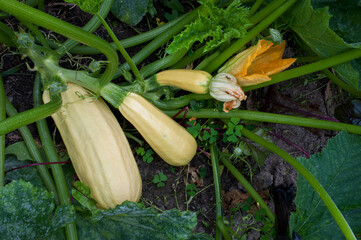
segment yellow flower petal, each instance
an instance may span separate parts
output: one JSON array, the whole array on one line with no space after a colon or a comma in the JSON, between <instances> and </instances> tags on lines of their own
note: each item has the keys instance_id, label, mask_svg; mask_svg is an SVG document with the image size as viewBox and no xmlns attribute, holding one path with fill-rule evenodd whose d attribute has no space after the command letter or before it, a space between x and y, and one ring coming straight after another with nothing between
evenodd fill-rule
<instances>
[{"instance_id":1,"label":"yellow flower petal","mask_svg":"<svg viewBox=\"0 0 361 240\"><path fill-rule=\"evenodd\" d=\"M249 48L238 54L221 68L220 68L219 72L224 72L229 73L235 76L239 85L241 86L245 86L258 84L267 81L271 80L270 75L280 72L287 68L296 60L295 58L283 59L282 58L286 43L284 40L281 44L275 45L271 42L266 40L261 40L254 46Z\"/></svg>"}]
</instances>

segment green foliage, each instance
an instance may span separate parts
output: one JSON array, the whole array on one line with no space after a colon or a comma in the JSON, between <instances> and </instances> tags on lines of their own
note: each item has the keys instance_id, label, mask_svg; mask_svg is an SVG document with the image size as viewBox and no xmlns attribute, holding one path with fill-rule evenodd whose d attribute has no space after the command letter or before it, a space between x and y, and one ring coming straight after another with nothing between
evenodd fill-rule
<instances>
[{"instance_id":1,"label":"green foliage","mask_svg":"<svg viewBox=\"0 0 361 240\"><path fill-rule=\"evenodd\" d=\"M24 142L22 141L20 141L6 147L5 151L5 155L15 155L18 160L21 161L27 161L25 160L33 161L33 159L30 154Z\"/></svg>"},{"instance_id":2,"label":"green foliage","mask_svg":"<svg viewBox=\"0 0 361 240\"><path fill-rule=\"evenodd\" d=\"M342 132L330 140L324 149L321 154L315 154L309 159L300 158L299 160L311 173L327 191L344 216L356 235L361 235L361 178L360 174L361 170L360 158L361 152L361 137L357 135L352 135L345 132ZM299 176L297 184L297 192L295 201L298 211L291 214L291 227L304 239L343 239L343 235L330 213L318 195L303 177Z\"/></svg>"},{"instance_id":3,"label":"green foliage","mask_svg":"<svg viewBox=\"0 0 361 240\"><path fill-rule=\"evenodd\" d=\"M150 0L114 0L113 4L111 8L111 12L120 20L132 26L134 26L138 24L142 19L147 12Z\"/></svg>"},{"instance_id":4,"label":"green foliage","mask_svg":"<svg viewBox=\"0 0 361 240\"><path fill-rule=\"evenodd\" d=\"M195 119L187 122L187 125L191 125L185 129L195 138L199 135L200 132L202 127L200 123L196 123Z\"/></svg>"},{"instance_id":5,"label":"green foliage","mask_svg":"<svg viewBox=\"0 0 361 240\"><path fill-rule=\"evenodd\" d=\"M237 124L241 121L240 120L239 118L231 118L230 120L225 127L227 128L227 130L223 136L223 141L226 142L236 143L240 140L237 139L242 136L240 131L242 130L243 126L244 125L239 125Z\"/></svg>"},{"instance_id":6,"label":"green foliage","mask_svg":"<svg viewBox=\"0 0 361 240\"><path fill-rule=\"evenodd\" d=\"M154 156L154 152L153 150L149 148L146 150L142 147L138 147L136 151L137 154L141 156L142 156L143 161L149 163L151 163L154 159L153 154Z\"/></svg>"},{"instance_id":7,"label":"green foliage","mask_svg":"<svg viewBox=\"0 0 361 240\"><path fill-rule=\"evenodd\" d=\"M98 12L101 5L104 0L65 0L66 2L71 3L78 5L81 9L83 11L90 13L95 14Z\"/></svg>"},{"instance_id":8,"label":"green foliage","mask_svg":"<svg viewBox=\"0 0 361 240\"><path fill-rule=\"evenodd\" d=\"M164 14L165 18L169 21L173 20L179 16L179 15L184 13L184 9L182 5L179 1L180 0L164 0L163 3L163 5L171 9L172 11L172 13L171 14L167 13Z\"/></svg>"},{"instance_id":9,"label":"green foliage","mask_svg":"<svg viewBox=\"0 0 361 240\"><path fill-rule=\"evenodd\" d=\"M22 180L15 180L0 189L0 210L1 214L0 225L0 234L3 239L20 239L24 240L29 239L45 239L54 233L59 228L75 220L74 208L66 205L55 208L54 199L53 195L45 190L34 186L30 183Z\"/></svg>"},{"instance_id":10,"label":"green foliage","mask_svg":"<svg viewBox=\"0 0 361 240\"><path fill-rule=\"evenodd\" d=\"M209 51L216 48L225 42L233 38L241 38L245 35L247 27L249 26L249 22L247 18L248 13L248 9L242 6L239 0L234 0L226 9L219 8L210 1L201 1L202 5L206 8L207 14L199 12L199 18L188 26L185 30L175 37L169 46L166 51L169 54L177 52L183 48L190 49L195 42L205 42L205 51Z\"/></svg>"},{"instance_id":11,"label":"green foliage","mask_svg":"<svg viewBox=\"0 0 361 240\"><path fill-rule=\"evenodd\" d=\"M25 181L30 182L35 186L40 187L44 187L44 183L42 179L35 166L32 166L28 167L22 168L15 170L6 173L5 178L5 182L10 182L14 180L18 180L21 179ZM10 154L6 154L5 159L5 171L8 171L24 165L32 164L35 162L27 161L19 161L16 156L17 155ZM19 153L21 156L20 152Z\"/></svg>"},{"instance_id":12,"label":"green foliage","mask_svg":"<svg viewBox=\"0 0 361 240\"><path fill-rule=\"evenodd\" d=\"M197 185L196 187L195 183L190 183L192 184L187 184L185 189L187 193L187 195L194 197L197 194L198 190Z\"/></svg>"},{"instance_id":13,"label":"green foliage","mask_svg":"<svg viewBox=\"0 0 361 240\"><path fill-rule=\"evenodd\" d=\"M98 210L96 207L96 201L90 197L91 193L91 191L89 187L85 185L81 182L80 181L76 181L73 185L71 190L72 194L73 197L84 207L93 213L93 214L97 212Z\"/></svg>"},{"instance_id":14,"label":"green foliage","mask_svg":"<svg viewBox=\"0 0 361 240\"><path fill-rule=\"evenodd\" d=\"M152 180L154 184L157 184L157 187L164 187L165 185L165 183L163 183L167 180L167 176L163 174L165 173L161 172L159 174L155 174L153 180Z\"/></svg>"},{"instance_id":15,"label":"green foliage","mask_svg":"<svg viewBox=\"0 0 361 240\"><path fill-rule=\"evenodd\" d=\"M337 18L331 21L331 27L336 29L337 35L329 26L330 16L328 7L313 10L310 0L306 0L304 1L298 1L292 8L287 17L287 19L292 18L290 27L303 41L316 54L321 57L328 57L333 56L354 48L361 48L361 39L359 31L360 24L361 8L357 5L357 1L347 1L347 4L342 1L332 1L334 8L331 11L333 15L336 14ZM342 64L334 67L335 71L339 74L344 81L358 90L361 91L361 60L359 59L346 64ZM312 1L314 3L318 6L322 6L329 5L330 1ZM347 43L344 40L354 41ZM344 8L347 7L347 12Z\"/></svg>"}]
</instances>

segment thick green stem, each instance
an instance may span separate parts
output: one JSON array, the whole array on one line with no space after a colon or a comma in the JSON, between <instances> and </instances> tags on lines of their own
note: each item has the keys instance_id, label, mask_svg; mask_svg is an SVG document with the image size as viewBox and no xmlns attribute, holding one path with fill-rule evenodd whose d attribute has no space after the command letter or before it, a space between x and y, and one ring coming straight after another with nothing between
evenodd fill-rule
<instances>
[{"instance_id":1,"label":"thick green stem","mask_svg":"<svg viewBox=\"0 0 361 240\"><path fill-rule=\"evenodd\" d=\"M197 10L193 10L193 11L189 13L182 19L171 27L165 32L161 34L156 38L149 43L136 54L132 58L135 64L139 64L149 56L157 49L168 41L184 28L184 26L188 24L195 19L198 15ZM176 63L180 58L174 58L169 55L167 60L162 59L146 66L145 69L141 69L141 75L145 78L153 73L157 71L160 66L164 67L170 57L172 61L169 66ZM118 69L114 77L115 78L119 77L123 71L127 71L130 69L128 64L122 64ZM185 55L183 54L181 57Z\"/></svg>"},{"instance_id":2,"label":"thick green stem","mask_svg":"<svg viewBox=\"0 0 361 240\"><path fill-rule=\"evenodd\" d=\"M28 127L27 126L24 126L20 127L16 127L19 131L24 141L25 145L26 145L33 160L38 163L42 163L44 162L40 152L34 139ZM36 167L40 175L43 180L45 185L49 192L53 192L55 196L57 204L59 204L59 198L56 187L52 178L49 172L48 171L47 166L43 165L38 165ZM10 117L6 119L10 119L14 118L19 115L16 110L7 98L6 103L6 111L8 116L10 116Z\"/></svg>"},{"instance_id":3,"label":"thick green stem","mask_svg":"<svg viewBox=\"0 0 361 240\"><path fill-rule=\"evenodd\" d=\"M165 24L163 24L153 29L135 36L120 40L119 41L124 48L127 48L135 46L149 41L163 34L171 27L181 20L188 16L187 14L186 14L172 21ZM100 51L94 48L87 46L78 46L73 48L70 52L74 54L80 54L85 55L98 54L102 53ZM116 43L112 42L111 45L114 49L117 49Z\"/></svg>"},{"instance_id":4,"label":"thick green stem","mask_svg":"<svg viewBox=\"0 0 361 240\"><path fill-rule=\"evenodd\" d=\"M238 40L234 43L221 54L218 57L216 61L214 61L207 66L204 70L210 73L214 71L224 63L229 58L246 44L253 39L272 23L279 17L294 4L297 0L289 0L281 6L276 9L268 16L258 24L249 31L243 38ZM275 0L278 1L285 1L283 0Z\"/></svg>"},{"instance_id":5,"label":"thick green stem","mask_svg":"<svg viewBox=\"0 0 361 240\"><path fill-rule=\"evenodd\" d=\"M252 16L259 8L262 4L263 2L263 0L256 0L256 1L252 6L249 12L249 16Z\"/></svg>"},{"instance_id":6,"label":"thick green stem","mask_svg":"<svg viewBox=\"0 0 361 240\"><path fill-rule=\"evenodd\" d=\"M269 150L273 152L282 158L298 171L310 184L318 194L327 207L346 238L346 239L351 240L356 240L356 238L347 222L340 211L335 204L328 194L322 186L312 174L301 164L294 158L286 152L272 143L244 128L241 131L242 135L254 141Z\"/></svg>"},{"instance_id":7,"label":"thick green stem","mask_svg":"<svg viewBox=\"0 0 361 240\"><path fill-rule=\"evenodd\" d=\"M5 134L1 134L3 135L0 135L0 187L3 187L4 185L5 173ZM0 121L3 121L6 117L6 98L5 91L2 79L0 75Z\"/></svg>"},{"instance_id":8,"label":"thick green stem","mask_svg":"<svg viewBox=\"0 0 361 240\"><path fill-rule=\"evenodd\" d=\"M78 42L72 39L67 39L57 51L60 56L64 55L67 52L71 51L78 43ZM101 25L101 23L98 17L99 16L94 15L90 21L82 28L84 31L92 33L93 32ZM99 9L99 10L98 14L104 18L107 16L110 10L114 0L104 0ZM100 51L97 53L101 53Z\"/></svg>"},{"instance_id":9,"label":"thick green stem","mask_svg":"<svg viewBox=\"0 0 361 240\"><path fill-rule=\"evenodd\" d=\"M287 80L308 74L325 69L344 63L348 62L357 58L361 58L361 49L353 49L343 53L330 57L296 68L291 69L286 71L275 74L271 76L271 80L257 85L243 87L243 91L248 91L256 89L270 85Z\"/></svg>"},{"instance_id":10,"label":"thick green stem","mask_svg":"<svg viewBox=\"0 0 361 240\"><path fill-rule=\"evenodd\" d=\"M161 70L173 65L174 64L180 60L188 51L185 47L177 52L171 55L169 55L152 63L147 65L141 69L141 76L145 78Z\"/></svg>"},{"instance_id":11,"label":"thick green stem","mask_svg":"<svg viewBox=\"0 0 361 240\"><path fill-rule=\"evenodd\" d=\"M221 158L221 161L232 174L242 185L256 202L259 204L260 208L264 209L269 219L275 224L275 216L271 210L258 193L247 180L228 159L224 158Z\"/></svg>"},{"instance_id":12,"label":"thick green stem","mask_svg":"<svg viewBox=\"0 0 361 240\"><path fill-rule=\"evenodd\" d=\"M255 121L276 123L283 124L300 126L307 127L324 129L338 131L345 130L351 133L357 134L361 134L361 126L337 122L299 117L270 113L254 111L244 110L235 110L228 113L222 112L212 109L202 109L198 111L189 110L187 114L188 117L205 118L230 118L235 117L239 118L243 120L250 120ZM167 111L164 111L167 115L172 116L176 114L179 110L171 110ZM182 118L182 114L179 115L178 118Z\"/></svg>"},{"instance_id":13,"label":"thick green stem","mask_svg":"<svg viewBox=\"0 0 361 240\"><path fill-rule=\"evenodd\" d=\"M54 99L48 103L39 107L28 110L21 113L11 114L11 116L8 112L9 117L4 120L0 122L0 135L6 134L19 128L47 117L58 110L61 106L62 102L61 97ZM11 110L12 109L11 104L8 100L5 107L10 109Z\"/></svg>"},{"instance_id":14,"label":"thick green stem","mask_svg":"<svg viewBox=\"0 0 361 240\"><path fill-rule=\"evenodd\" d=\"M45 119L42 119L36 122L37 127L44 151L47 157L49 162L60 162L59 157L53 143L52 138L47 123ZM69 192L63 171L62 166L58 164L51 164L50 167L51 168L59 197L60 205L71 205L70 197ZM35 80L33 93L34 97L34 106L37 107L42 105L41 94L41 83L40 76L38 73ZM74 240L78 239L77 234L75 222L66 225L65 227L66 235L68 240Z\"/></svg>"},{"instance_id":15,"label":"thick green stem","mask_svg":"<svg viewBox=\"0 0 361 240\"><path fill-rule=\"evenodd\" d=\"M231 239L231 238L226 228L223 220L222 203L221 185L220 176L219 163L217 155L218 155L216 148L214 144L211 144L210 147L211 158L213 173L214 185L215 189L216 205L216 216L217 222L216 220L217 225L216 234L216 239L221 239L220 235L222 234L226 240Z\"/></svg>"},{"instance_id":16,"label":"thick green stem","mask_svg":"<svg viewBox=\"0 0 361 240\"><path fill-rule=\"evenodd\" d=\"M140 73L137 67L132 60L127 52L121 44L116 36L110 27L107 23L102 17L101 15L97 14L98 17L107 31L110 36L116 45L119 51L126 61L130 67L135 76L138 81L144 81L140 74ZM101 82L102 87L103 86L107 84L111 79L107 82Z\"/></svg>"},{"instance_id":17,"label":"thick green stem","mask_svg":"<svg viewBox=\"0 0 361 240\"><path fill-rule=\"evenodd\" d=\"M111 46L111 45L104 40L73 25L56 18L50 15L28 6L22 3L15 0L0 0L0 9L13 15L18 18L35 24L58 33L82 43L96 48L102 51L105 55L108 61L107 67L104 73L101 78L103 82L110 81L107 79L112 79L117 67L118 63L118 57L116 52Z\"/></svg>"}]
</instances>

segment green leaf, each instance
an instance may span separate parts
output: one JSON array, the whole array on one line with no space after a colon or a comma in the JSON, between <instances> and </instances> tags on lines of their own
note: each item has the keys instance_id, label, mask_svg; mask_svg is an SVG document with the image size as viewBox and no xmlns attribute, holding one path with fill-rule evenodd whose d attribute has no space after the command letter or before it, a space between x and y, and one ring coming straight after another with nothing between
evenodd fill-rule
<instances>
[{"instance_id":1,"label":"green leaf","mask_svg":"<svg viewBox=\"0 0 361 240\"><path fill-rule=\"evenodd\" d=\"M361 137L357 135L352 135L345 132L341 132L335 137L329 140L328 144L324 149L321 154L315 154L309 159L302 158L298 159L312 174L320 183L328 193L342 213L350 226L356 235L361 235L361 174L360 176L361 168L360 160L361 150ZM319 196L302 176L299 176L297 184L297 193L295 201L298 211L291 215L291 227L304 239L336 239L344 239L343 235L338 226Z\"/></svg>"},{"instance_id":2,"label":"green leaf","mask_svg":"<svg viewBox=\"0 0 361 240\"><path fill-rule=\"evenodd\" d=\"M145 149L143 147L139 147L136 149L136 153L142 156L145 154Z\"/></svg>"},{"instance_id":3,"label":"green leaf","mask_svg":"<svg viewBox=\"0 0 361 240\"><path fill-rule=\"evenodd\" d=\"M316 54L321 57L328 57L333 56L354 48L361 48L360 25L361 8L357 5L357 1L348 0L346 1L338 1L332 0L332 5L330 0L314 0L312 3L318 3L315 5L320 7L330 4L333 6L330 12L337 15L336 19L332 20L329 10L331 8L320 8L315 10L311 7L311 0L305 0L303 1L298 1L292 8L287 17L287 19L292 18L291 28L303 41ZM335 70L345 82L352 86L359 91L361 90L361 60L357 59L350 63L338 65L334 67ZM331 27L336 28L334 32L329 26L330 17L331 19ZM345 30L352 32L353 34L345 33ZM354 41L347 43L344 40ZM347 11L344 10L346 6ZM339 36L336 34L342 34Z\"/></svg>"},{"instance_id":4,"label":"green leaf","mask_svg":"<svg viewBox=\"0 0 361 240\"><path fill-rule=\"evenodd\" d=\"M114 0L114 2L111 8L111 12L121 21L133 26L137 25L142 19L146 13L147 12L149 0Z\"/></svg>"},{"instance_id":5,"label":"green leaf","mask_svg":"<svg viewBox=\"0 0 361 240\"><path fill-rule=\"evenodd\" d=\"M96 207L96 202L95 200L91 198L91 192L90 188L79 181L75 181L77 182L74 182L72 189L71 188L72 195L81 205L93 213L95 213L99 210Z\"/></svg>"},{"instance_id":6,"label":"green leaf","mask_svg":"<svg viewBox=\"0 0 361 240\"><path fill-rule=\"evenodd\" d=\"M189 25L188 25L186 29L175 37L169 46L166 51L168 54L172 54L184 48L189 49L196 42L205 43L205 51L209 51L216 48L227 41L234 38L241 38L245 35L247 27L250 25L247 17L249 10L242 6L239 0L234 0L226 9L219 8L210 1L203 1L202 4L208 12L208 14L199 13L199 18Z\"/></svg>"},{"instance_id":7,"label":"green leaf","mask_svg":"<svg viewBox=\"0 0 361 240\"><path fill-rule=\"evenodd\" d=\"M11 171L6 173L5 178L5 182L10 182L14 180L18 180L21 179L25 181L30 182L34 185L38 187L42 187L45 188L44 183L42 179L35 166L30 166L28 167L22 168ZM24 165L32 164L35 162L27 161L19 161L16 156L11 154L7 154L5 157L5 171L8 171Z\"/></svg>"},{"instance_id":8,"label":"green leaf","mask_svg":"<svg viewBox=\"0 0 361 240\"><path fill-rule=\"evenodd\" d=\"M166 181L167 180L167 176L163 174L165 173L161 172L159 173L160 181Z\"/></svg>"},{"instance_id":9,"label":"green leaf","mask_svg":"<svg viewBox=\"0 0 361 240\"><path fill-rule=\"evenodd\" d=\"M12 154L16 156L18 160L23 161L28 160L33 161L33 159L30 154L24 142L22 141L21 141L8 146L5 150L5 155Z\"/></svg>"},{"instance_id":10,"label":"green leaf","mask_svg":"<svg viewBox=\"0 0 361 240\"><path fill-rule=\"evenodd\" d=\"M153 183L157 183L160 182L160 179L159 175L154 175L153 182Z\"/></svg>"},{"instance_id":11,"label":"green leaf","mask_svg":"<svg viewBox=\"0 0 361 240\"><path fill-rule=\"evenodd\" d=\"M231 119L230 117L230 122L231 122L235 125L236 125L240 122L240 118L238 118L232 117Z\"/></svg>"},{"instance_id":12,"label":"green leaf","mask_svg":"<svg viewBox=\"0 0 361 240\"><path fill-rule=\"evenodd\" d=\"M65 0L66 2L71 3L78 5L81 9L83 11L90 13L95 14L98 12L101 5L104 0Z\"/></svg>"},{"instance_id":13,"label":"green leaf","mask_svg":"<svg viewBox=\"0 0 361 240\"><path fill-rule=\"evenodd\" d=\"M54 233L59 228L75 220L74 208L67 206L62 206L55 209L54 196L45 190L34 186L30 183L22 180L15 180L4 187L0 189L0 211L1 215L0 222L0 234L2 239L20 239L24 240L31 239L45 239Z\"/></svg>"},{"instance_id":14,"label":"green leaf","mask_svg":"<svg viewBox=\"0 0 361 240\"><path fill-rule=\"evenodd\" d=\"M79 239L86 240L103 240L107 239L128 240L146 240L183 239L189 239L192 235L192 231L197 224L196 213L188 211L182 212L176 209L168 210L160 214L151 208L146 208L141 204L130 202L125 202L122 204L117 206L113 209L101 210L96 214L92 216L84 215L79 216L77 223ZM201 238L205 240L210 238Z\"/></svg>"}]
</instances>

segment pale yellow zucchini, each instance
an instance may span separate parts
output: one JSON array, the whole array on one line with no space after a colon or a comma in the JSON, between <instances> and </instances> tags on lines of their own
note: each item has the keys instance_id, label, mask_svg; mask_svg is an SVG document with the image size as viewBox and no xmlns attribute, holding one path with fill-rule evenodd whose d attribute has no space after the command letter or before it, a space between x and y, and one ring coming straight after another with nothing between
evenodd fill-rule
<instances>
[{"instance_id":1,"label":"pale yellow zucchini","mask_svg":"<svg viewBox=\"0 0 361 240\"><path fill-rule=\"evenodd\" d=\"M201 94L205 94L209 92L208 88L210 82L213 76L207 72L199 70L181 69L173 69L171 70L167 70L159 72L155 76L156 80L160 85L169 86L173 86L195 93Z\"/></svg>"},{"instance_id":2,"label":"pale yellow zucchini","mask_svg":"<svg viewBox=\"0 0 361 240\"><path fill-rule=\"evenodd\" d=\"M184 128L145 99L141 96L135 93L128 93L120 105L119 110L126 119L134 125L134 126L156 153L165 161L169 164L175 166L183 166L189 163L196 153L197 148L197 144L192 135L187 132L185 128Z\"/></svg>"},{"instance_id":3,"label":"pale yellow zucchini","mask_svg":"<svg viewBox=\"0 0 361 240\"><path fill-rule=\"evenodd\" d=\"M86 98L84 99L79 96L87 97L87 93L82 87L69 83L66 91L62 93L63 105L61 109L52 115L58 129L62 137L75 170L81 182L90 187L92 196L97 201L99 208L111 208L121 203L126 200L137 202L140 198L142 189L142 183L140 174L136 163L128 142L116 118L106 104L102 99ZM43 95L44 102L50 101L48 92L45 91Z\"/></svg>"}]
</instances>

